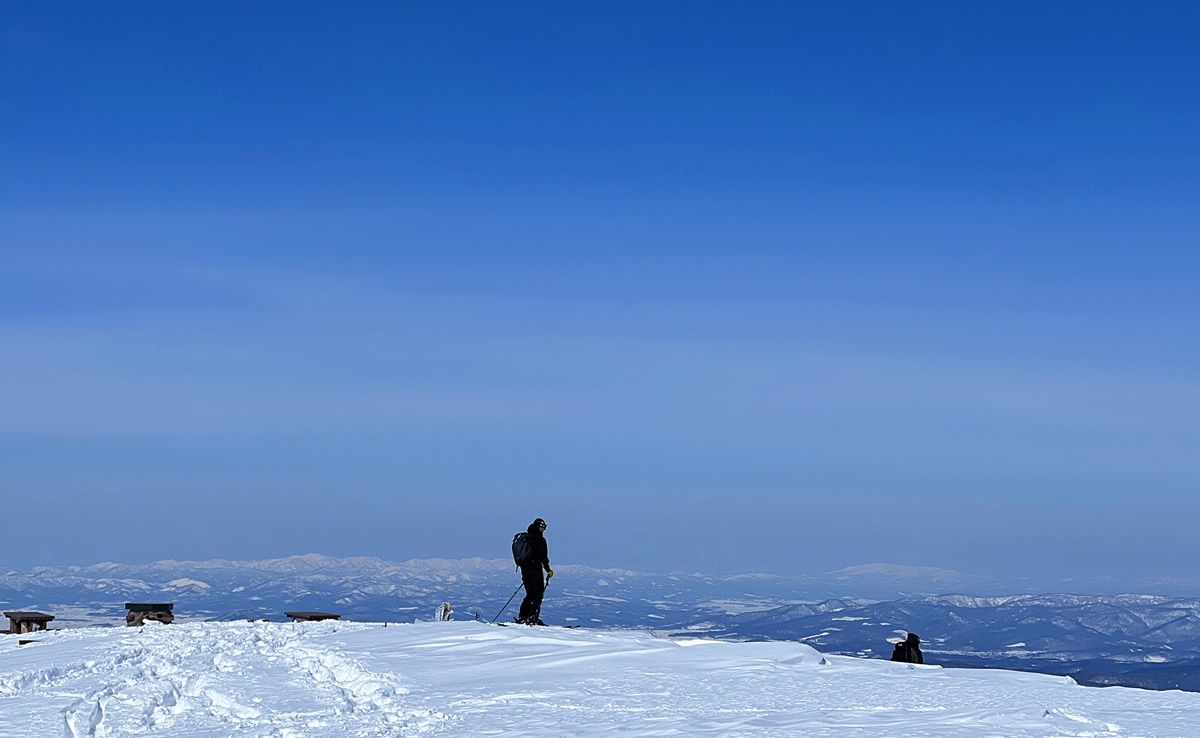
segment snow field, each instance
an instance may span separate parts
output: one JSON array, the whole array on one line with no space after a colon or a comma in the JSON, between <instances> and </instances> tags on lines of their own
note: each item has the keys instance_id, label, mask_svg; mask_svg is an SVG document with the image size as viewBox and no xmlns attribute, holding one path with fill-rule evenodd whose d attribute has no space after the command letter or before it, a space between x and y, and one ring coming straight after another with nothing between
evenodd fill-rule
<instances>
[{"instance_id":1,"label":"snow field","mask_svg":"<svg viewBox=\"0 0 1200 738\"><path fill-rule=\"evenodd\" d=\"M954 670L823 655L798 642L738 643L659 638L645 632L491 626L467 621L400 625L341 623L195 623L112 629L87 628L39 634L37 643L17 648L16 637L0 636L0 738L167 736L174 738L327 738L367 736L834 736L845 738L928 736L1099 738L1200 736L1200 694L1079 687L1068 678L985 670Z\"/></svg>"},{"instance_id":2,"label":"snow field","mask_svg":"<svg viewBox=\"0 0 1200 738\"><path fill-rule=\"evenodd\" d=\"M191 737L226 736L276 736L283 738L314 735L423 735L443 718L407 708L402 702L405 689L393 675L370 672L336 651L313 643L312 626L235 623L201 623L165 626L154 624L143 628L79 629L39 635L38 642L13 651L7 638L0 656L0 736L64 736L68 738L150 735Z\"/></svg>"}]
</instances>

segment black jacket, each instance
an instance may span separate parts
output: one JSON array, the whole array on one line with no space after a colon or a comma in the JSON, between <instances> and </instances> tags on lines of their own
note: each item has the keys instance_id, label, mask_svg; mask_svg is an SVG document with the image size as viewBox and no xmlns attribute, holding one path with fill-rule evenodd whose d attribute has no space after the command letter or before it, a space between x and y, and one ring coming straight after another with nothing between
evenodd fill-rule
<instances>
[{"instance_id":1,"label":"black jacket","mask_svg":"<svg viewBox=\"0 0 1200 738\"><path fill-rule=\"evenodd\" d=\"M891 661L923 664L923 655L917 642L907 641L903 641L896 644L891 659Z\"/></svg>"},{"instance_id":2,"label":"black jacket","mask_svg":"<svg viewBox=\"0 0 1200 738\"><path fill-rule=\"evenodd\" d=\"M533 551L532 558L528 561L527 566L535 569L540 567L549 572L551 569L548 557L548 548L546 540L539 526L535 523L531 523L527 530L528 537L532 545Z\"/></svg>"}]
</instances>

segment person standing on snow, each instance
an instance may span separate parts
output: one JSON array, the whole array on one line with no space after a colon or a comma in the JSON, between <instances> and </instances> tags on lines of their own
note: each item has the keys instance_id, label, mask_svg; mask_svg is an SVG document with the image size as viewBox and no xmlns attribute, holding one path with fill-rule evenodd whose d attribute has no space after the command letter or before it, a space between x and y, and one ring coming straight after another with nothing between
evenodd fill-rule
<instances>
[{"instance_id":1,"label":"person standing on snow","mask_svg":"<svg viewBox=\"0 0 1200 738\"><path fill-rule=\"evenodd\" d=\"M527 532L532 548L532 555L526 560L519 563L523 585L527 593L521 604L517 622L529 625L545 625L540 618L540 611L546 585L554 573L549 563L547 542L544 535L547 525L543 519L537 518L529 525ZM546 574L543 580L543 568Z\"/></svg>"}]
</instances>

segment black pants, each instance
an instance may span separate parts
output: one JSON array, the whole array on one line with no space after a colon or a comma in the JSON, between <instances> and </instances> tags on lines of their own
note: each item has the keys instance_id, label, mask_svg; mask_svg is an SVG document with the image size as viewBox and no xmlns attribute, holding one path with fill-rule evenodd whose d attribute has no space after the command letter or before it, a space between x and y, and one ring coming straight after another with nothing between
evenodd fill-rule
<instances>
[{"instance_id":1,"label":"black pants","mask_svg":"<svg viewBox=\"0 0 1200 738\"><path fill-rule=\"evenodd\" d=\"M518 618L519 622L534 624L540 619L540 611L545 589L545 582L541 567L522 567L521 572L523 584L526 594L521 604Z\"/></svg>"}]
</instances>

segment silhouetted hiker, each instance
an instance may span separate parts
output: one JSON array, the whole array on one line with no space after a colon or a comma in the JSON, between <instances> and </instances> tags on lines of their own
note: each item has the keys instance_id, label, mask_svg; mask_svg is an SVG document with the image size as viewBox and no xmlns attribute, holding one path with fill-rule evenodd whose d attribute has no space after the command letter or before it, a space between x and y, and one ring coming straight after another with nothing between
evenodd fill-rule
<instances>
[{"instance_id":1,"label":"silhouetted hiker","mask_svg":"<svg viewBox=\"0 0 1200 738\"><path fill-rule=\"evenodd\" d=\"M890 661L923 664L923 655L919 647L920 639L916 634L912 633L908 633L906 640L896 643Z\"/></svg>"},{"instance_id":2,"label":"silhouetted hiker","mask_svg":"<svg viewBox=\"0 0 1200 738\"><path fill-rule=\"evenodd\" d=\"M549 564L547 543L544 535L547 525L543 519L537 517L527 529L528 555L522 560L515 561L521 570L522 581L527 594L521 604L517 622L530 625L544 625L540 618L540 611L546 584L554 573ZM543 568L547 572L544 580L542 574Z\"/></svg>"}]
</instances>

